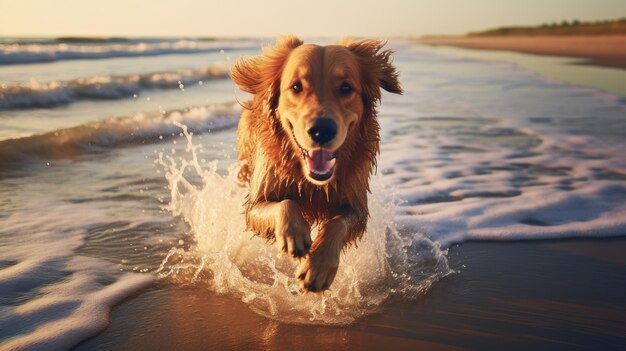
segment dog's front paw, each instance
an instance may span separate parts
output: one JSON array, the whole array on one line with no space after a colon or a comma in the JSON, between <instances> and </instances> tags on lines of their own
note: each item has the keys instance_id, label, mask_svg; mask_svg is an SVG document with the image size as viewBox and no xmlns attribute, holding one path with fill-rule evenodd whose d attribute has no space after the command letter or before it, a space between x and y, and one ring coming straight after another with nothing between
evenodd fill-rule
<instances>
[{"instance_id":1,"label":"dog's front paw","mask_svg":"<svg viewBox=\"0 0 626 351\"><path fill-rule=\"evenodd\" d=\"M281 202L281 208L276 220L275 233L276 244L279 250L295 258L302 257L308 253L312 243L311 236L311 230L309 224L302 215L298 204L291 200L285 200Z\"/></svg>"},{"instance_id":2,"label":"dog's front paw","mask_svg":"<svg viewBox=\"0 0 626 351\"><path fill-rule=\"evenodd\" d=\"M339 265L340 255L340 250L335 247L320 245L311 250L308 257L300 262L299 266L296 271L295 276L299 281L301 288L307 291L314 292L320 292L329 288L335 277Z\"/></svg>"}]
</instances>

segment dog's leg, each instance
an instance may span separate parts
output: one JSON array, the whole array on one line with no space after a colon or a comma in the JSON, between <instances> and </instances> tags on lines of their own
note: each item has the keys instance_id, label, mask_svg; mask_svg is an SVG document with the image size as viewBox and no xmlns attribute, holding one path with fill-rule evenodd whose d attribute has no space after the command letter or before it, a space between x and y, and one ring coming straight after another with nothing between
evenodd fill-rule
<instances>
[{"instance_id":1,"label":"dog's leg","mask_svg":"<svg viewBox=\"0 0 626 351\"><path fill-rule=\"evenodd\" d=\"M349 242L350 234L358 225L362 219L354 210L348 209L337 215L327 222L322 224L320 227L318 236L312 246L308 256L301 261L295 275L303 289L314 292L321 291L328 289L335 277L338 268L341 251L345 245Z\"/></svg>"},{"instance_id":2,"label":"dog's leg","mask_svg":"<svg viewBox=\"0 0 626 351\"><path fill-rule=\"evenodd\" d=\"M279 202L264 202L254 205L247 213L247 221L248 227L258 235L267 238L275 238L278 249L293 257L302 257L308 252L312 242L310 232L310 225L303 217L298 204L292 200L284 200Z\"/></svg>"}]
</instances>

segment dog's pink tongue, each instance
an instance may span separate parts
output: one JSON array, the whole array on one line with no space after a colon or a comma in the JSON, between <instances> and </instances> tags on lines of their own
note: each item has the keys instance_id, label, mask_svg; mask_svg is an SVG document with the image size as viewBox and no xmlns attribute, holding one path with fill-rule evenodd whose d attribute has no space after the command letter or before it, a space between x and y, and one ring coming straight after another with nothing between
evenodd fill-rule
<instances>
[{"instance_id":1,"label":"dog's pink tongue","mask_svg":"<svg viewBox=\"0 0 626 351\"><path fill-rule=\"evenodd\" d=\"M324 174L329 172L335 164L335 160L332 155L332 152L322 149L316 149L309 152L309 157L307 158L309 169L317 173Z\"/></svg>"}]
</instances>

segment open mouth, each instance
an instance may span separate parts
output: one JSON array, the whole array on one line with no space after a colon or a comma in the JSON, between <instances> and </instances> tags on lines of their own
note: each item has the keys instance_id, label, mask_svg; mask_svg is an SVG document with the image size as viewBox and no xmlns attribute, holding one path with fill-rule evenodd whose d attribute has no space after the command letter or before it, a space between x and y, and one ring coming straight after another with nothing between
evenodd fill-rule
<instances>
[{"instance_id":1,"label":"open mouth","mask_svg":"<svg viewBox=\"0 0 626 351\"><path fill-rule=\"evenodd\" d=\"M336 160L333 155L329 150L321 149L315 149L309 152L304 151L305 166L309 172L309 176L314 179L319 181L323 181L327 180L332 177Z\"/></svg>"},{"instance_id":2,"label":"open mouth","mask_svg":"<svg viewBox=\"0 0 626 351\"><path fill-rule=\"evenodd\" d=\"M294 133L293 137L301 153L304 163L305 168L308 172L309 177L318 181L325 181L331 178L333 174L336 161L336 155L330 150L322 148L318 148L308 151L302 147L296 139Z\"/></svg>"}]
</instances>

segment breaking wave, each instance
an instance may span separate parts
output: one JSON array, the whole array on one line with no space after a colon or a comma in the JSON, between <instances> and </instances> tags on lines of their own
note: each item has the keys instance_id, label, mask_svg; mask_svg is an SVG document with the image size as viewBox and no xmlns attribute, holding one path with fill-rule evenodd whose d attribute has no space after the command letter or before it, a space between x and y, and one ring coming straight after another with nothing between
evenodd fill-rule
<instances>
[{"instance_id":1,"label":"breaking wave","mask_svg":"<svg viewBox=\"0 0 626 351\"><path fill-rule=\"evenodd\" d=\"M142 113L127 117L116 117L88 123L73 127L21 138L0 141L0 166L8 164L22 163L43 158L48 159L71 158L84 153L101 152L111 147L133 144L143 144L154 143L179 135L180 129L173 123L178 122L187 124L193 132L203 132L228 128L235 126L237 122L240 107L236 104L220 104L179 110Z\"/></svg>"},{"instance_id":2,"label":"breaking wave","mask_svg":"<svg viewBox=\"0 0 626 351\"><path fill-rule=\"evenodd\" d=\"M224 50L232 50L258 47L258 42L253 40L225 41L179 40L166 40L152 41L146 40L125 42L120 40L105 42L78 42L67 41L52 44L37 42L32 43L24 42L0 43L0 65L33 63L77 59L96 59L120 57L155 56L155 55L200 53Z\"/></svg>"},{"instance_id":3,"label":"breaking wave","mask_svg":"<svg viewBox=\"0 0 626 351\"><path fill-rule=\"evenodd\" d=\"M44 108L70 104L78 100L97 99L120 99L130 97L147 89L178 89L191 84L202 84L206 81L228 78L228 70L226 66L212 66L195 69L184 69L167 72L157 72L145 74L132 74L121 76L97 76L66 81L56 81L40 83L35 81L26 83L0 84L0 109Z\"/></svg>"}]
</instances>

